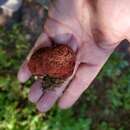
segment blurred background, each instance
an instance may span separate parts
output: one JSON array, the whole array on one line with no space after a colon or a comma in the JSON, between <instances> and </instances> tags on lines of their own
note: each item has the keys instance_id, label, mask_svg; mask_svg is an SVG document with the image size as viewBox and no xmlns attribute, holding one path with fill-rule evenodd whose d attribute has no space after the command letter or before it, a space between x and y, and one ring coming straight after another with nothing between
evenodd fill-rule
<instances>
[{"instance_id":1,"label":"blurred background","mask_svg":"<svg viewBox=\"0 0 130 130\"><path fill-rule=\"evenodd\" d=\"M72 108L66 110L62 110L54 106L52 110L46 113L39 113L35 108L35 106L28 101L28 94L31 82L30 80L25 84L23 89L21 89L21 86L17 80L16 75L19 68L22 62L28 53L33 44L40 33L42 31L43 21L45 21L47 10L48 1L41 0L30 2L26 0L23 4L18 12L13 16L14 18L9 18L8 22L3 26L0 27L0 130L130 130L130 66L130 45L127 40L124 40L122 45L117 48L108 61L105 65L100 73L91 85Z\"/></svg>"}]
</instances>

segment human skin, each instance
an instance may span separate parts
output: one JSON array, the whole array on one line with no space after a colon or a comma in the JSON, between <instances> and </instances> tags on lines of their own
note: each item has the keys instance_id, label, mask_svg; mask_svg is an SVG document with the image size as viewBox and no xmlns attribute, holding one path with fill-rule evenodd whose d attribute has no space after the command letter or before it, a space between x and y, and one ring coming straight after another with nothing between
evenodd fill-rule
<instances>
[{"instance_id":1,"label":"human skin","mask_svg":"<svg viewBox=\"0 0 130 130\"><path fill-rule=\"evenodd\" d=\"M58 104L60 108L68 108L72 106L86 89L88 88L91 83L97 75L114 50L124 38L129 40L130 36L130 1L128 0L94 0L55 0L50 7L49 11L49 15L44 28L44 31L38 39L35 45L21 67L18 73L18 77L19 81L23 83L28 80L32 76L27 66L27 63L30 57L36 49L45 46L51 46L51 42L50 38L56 42L62 44L67 43L75 51L76 55L76 62L73 74L60 86L55 88L54 90L41 90L41 81L36 81L32 86L30 90L29 97L30 101L36 104L38 110L42 112L48 111L54 104L58 99Z\"/></svg>"}]
</instances>

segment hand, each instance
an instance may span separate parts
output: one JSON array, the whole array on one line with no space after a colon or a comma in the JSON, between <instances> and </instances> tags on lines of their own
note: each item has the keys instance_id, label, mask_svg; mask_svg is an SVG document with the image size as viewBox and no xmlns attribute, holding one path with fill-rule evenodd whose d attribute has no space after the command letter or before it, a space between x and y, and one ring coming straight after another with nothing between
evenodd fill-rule
<instances>
[{"instance_id":1,"label":"hand","mask_svg":"<svg viewBox=\"0 0 130 130\"><path fill-rule=\"evenodd\" d=\"M35 103L39 111L44 112L48 111L52 107L54 103L58 100L58 105L62 108L67 108L71 107L84 91L85 91L96 76L111 54L115 48L120 42L122 40L126 38L129 39L129 33L130 21L129 23L130 15L130 10L128 6L130 3L128 0L120 1L122 0L111 0L107 1L101 0L97 0L97 2L90 0L77 0L75 3L75 0L58 0L52 3L50 7L48 19L45 25L44 32L39 38L25 61L21 67L18 74L18 78L20 82L24 82L30 78L31 74L27 66L27 63L30 57L34 52L38 48L45 46L51 46L50 38L51 38L58 43L62 44L67 43L74 50L77 55L75 68L73 74L65 81L63 85L52 90L42 90L41 86L41 82L39 80L35 82L32 86L30 90L29 96L29 100L34 103Z\"/></svg>"}]
</instances>

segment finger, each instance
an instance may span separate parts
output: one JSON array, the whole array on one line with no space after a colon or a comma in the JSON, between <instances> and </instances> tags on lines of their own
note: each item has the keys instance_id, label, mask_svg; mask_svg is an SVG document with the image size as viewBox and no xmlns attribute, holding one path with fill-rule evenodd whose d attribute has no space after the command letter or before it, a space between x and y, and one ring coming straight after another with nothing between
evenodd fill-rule
<instances>
[{"instance_id":1,"label":"finger","mask_svg":"<svg viewBox=\"0 0 130 130\"><path fill-rule=\"evenodd\" d=\"M35 81L35 84L34 82L30 90L28 98L32 103L36 103L42 95L43 93L42 82L40 80L36 80L38 81Z\"/></svg>"},{"instance_id":2,"label":"finger","mask_svg":"<svg viewBox=\"0 0 130 130\"><path fill-rule=\"evenodd\" d=\"M62 91L63 90L58 90L58 87L57 90L46 90L46 91L37 103L36 105L38 110L41 112L47 112L55 103L59 97L60 96ZM61 88L59 89L63 89L65 88ZM61 91L61 92L57 93L59 91Z\"/></svg>"},{"instance_id":3,"label":"finger","mask_svg":"<svg viewBox=\"0 0 130 130\"><path fill-rule=\"evenodd\" d=\"M37 109L41 112L46 112L52 108L52 107L56 102L58 98L62 95L64 90L70 81L71 79L71 77L65 81L62 85L62 86L55 87L55 88L50 90L46 90L43 95L37 103Z\"/></svg>"},{"instance_id":4,"label":"finger","mask_svg":"<svg viewBox=\"0 0 130 130\"><path fill-rule=\"evenodd\" d=\"M94 65L96 66L91 65L83 64L81 65L80 65L79 69L78 69L74 79L73 80L69 85L69 86L65 92L64 94L59 101L59 107L64 109L67 108L71 107L80 96L88 87L93 80L95 78L102 66L103 65L98 66Z\"/></svg>"},{"instance_id":5,"label":"finger","mask_svg":"<svg viewBox=\"0 0 130 130\"><path fill-rule=\"evenodd\" d=\"M22 83L26 82L31 76L32 75L27 65L27 60L25 60L23 64L21 66L19 71L17 75L17 79Z\"/></svg>"},{"instance_id":6,"label":"finger","mask_svg":"<svg viewBox=\"0 0 130 130\"><path fill-rule=\"evenodd\" d=\"M56 35L53 39L55 43L56 42L58 44L65 44L69 46L71 48L72 48L73 51L76 52L79 46L80 41L79 43L78 38L77 40L75 36L74 38L74 35L69 33L65 33L65 34Z\"/></svg>"},{"instance_id":7,"label":"finger","mask_svg":"<svg viewBox=\"0 0 130 130\"><path fill-rule=\"evenodd\" d=\"M22 83L26 82L31 76L32 75L31 72L30 72L27 64L30 59L30 58L35 51L40 48L46 46L51 46L51 43L48 37L45 33L42 33L36 42L34 46L31 50L26 59L20 68L20 69L17 75L18 80Z\"/></svg>"},{"instance_id":8,"label":"finger","mask_svg":"<svg viewBox=\"0 0 130 130\"><path fill-rule=\"evenodd\" d=\"M98 47L93 44L82 44L85 46L82 46L82 47L79 54L79 60L80 60L82 64L81 63L76 73L75 77L69 85L67 89L59 101L59 106L62 108L68 108L72 106L75 102L88 87L90 84L94 79L97 75L102 67L105 63L113 51L115 47L116 46L111 47L112 48L103 49ZM115 45L117 46L118 44Z\"/></svg>"}]
</instances>

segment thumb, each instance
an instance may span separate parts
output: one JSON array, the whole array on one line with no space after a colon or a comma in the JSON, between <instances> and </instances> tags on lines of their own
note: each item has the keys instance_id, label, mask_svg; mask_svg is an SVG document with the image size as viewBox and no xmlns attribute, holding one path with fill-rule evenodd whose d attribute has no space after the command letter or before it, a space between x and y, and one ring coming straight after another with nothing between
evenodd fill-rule
<instances>
[{"instance_id":1,"label":"thumb","mask_svg":"<svg viewBox=\"0 0 130 130\"><path fill-rule=\"evenodd\" d=\"M20 68L17 75L18 80L22 83L26 82L31 76L31 72L30 72L28 67L27 64L31 57L33 53L37 50L42 47L51 46L51 43L49 39L47 34L43 33L42 33L37 40L34 46L31 50L23 63Z\"/></svg>"}]
</instances>

